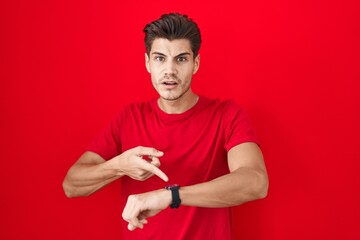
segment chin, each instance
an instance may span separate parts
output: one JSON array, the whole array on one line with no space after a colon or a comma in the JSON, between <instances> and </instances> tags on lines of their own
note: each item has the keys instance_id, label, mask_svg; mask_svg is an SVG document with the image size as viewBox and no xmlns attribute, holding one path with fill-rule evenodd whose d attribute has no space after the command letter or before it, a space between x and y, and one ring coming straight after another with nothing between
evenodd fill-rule
<instances>
[{"instance_id":1,"label":"chin","mask_svg":"<svg viewBox=\"0 0 360 240\"><path fill-rule=\"evenodd\" d=\"M180 97L181 96L176 97L178 96L169 96L171 97L167 96L160 96L163 100L170 101L174 101L179 99Z\"/></svg>"},{"instance_id":2,"label":"chin","mask_svg":"<svg viewBox=\"0 0 360 240\"><path fill-rule=\"evenodd\" d=\"M167 92L160 92L159 94L162 99L171 101L179 99L182 95L183 94L179 94Z\"/></svg>"}]
</instances>

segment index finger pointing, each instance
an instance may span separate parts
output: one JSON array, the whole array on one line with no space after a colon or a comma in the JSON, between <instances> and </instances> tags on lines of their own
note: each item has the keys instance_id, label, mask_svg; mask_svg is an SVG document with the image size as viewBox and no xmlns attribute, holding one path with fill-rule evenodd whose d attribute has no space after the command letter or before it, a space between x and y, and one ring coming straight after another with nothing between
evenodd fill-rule
<instances>
[{"instance_id":1,"label":"index finger pointing","mask_svg":"<svg viewBox=\"0 0 360 240\"><path fill-rule=\"evenodd\" d=\"M148 162L145 162L146 164L144 168L146 170L156 175L166 182L168 181L168 178L166 174L159 169L159 168L152 164Z\"/></svg>"}]
</instances>

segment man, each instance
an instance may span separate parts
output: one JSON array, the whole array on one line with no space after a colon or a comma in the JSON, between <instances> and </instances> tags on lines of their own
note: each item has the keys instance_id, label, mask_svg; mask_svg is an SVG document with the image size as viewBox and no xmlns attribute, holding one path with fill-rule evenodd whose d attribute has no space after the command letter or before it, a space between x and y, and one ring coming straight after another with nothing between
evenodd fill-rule
<instances>
[{"instance_id":1,"label":"man","mask_svg":"<svg viewBox=\"0 0 360 240\"><path fill-rule=\"evenodd\" d=\"M125 106L119 115L89 147L86 151L70 169L63 183L64 191L68 197L87 196L116 180L121 178L121 191L124 209L122 216L127 223L123 230L124 239L231 239L231 215L229 207L266 197L268 185L267 174L261 151L258 146L258 141L244 111L232 101L220 101L196 95L191 88L192 76L199 70L200 60L199 50L201 39L197 24L185 15L175 14L167 14L147 25L144 30L146 47L145 60L146 67L151 76L153 86L160 96L157 100Z\"/></svg>"}]
</instances>

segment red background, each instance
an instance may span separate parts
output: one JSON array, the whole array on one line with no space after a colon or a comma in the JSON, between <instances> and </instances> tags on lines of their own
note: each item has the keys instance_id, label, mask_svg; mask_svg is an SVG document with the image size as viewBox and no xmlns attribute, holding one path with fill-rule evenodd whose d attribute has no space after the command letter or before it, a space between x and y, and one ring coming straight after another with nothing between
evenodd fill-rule
<instances>
[{"instance_id":1,"label":"red background","mask_svg":"<svg viewBox=\"0 0 360 240\"><path fill-rule=\"evenodd\" d=\"M270 190L266 199L250 203L234 208L234 234L236 239L360 239L359 220L360 213L359 132L360 28L360 5L358 0L310 1L275 0L271 1L172 1L68 1L8 1L0 2L0 102L0 146L1 152L0 197L0 239L120 239L119 226L123 222L119 205L119 183L114 183L89 198L67 199L64 195L61 184L66 171L75 161L89 142L115 115L121 106L129 102L146 100L156 96L144 66L143 26L165 12L176 11L189 14L199 25L202 31L201 67L194 79L193 87L196 93L213 97L234 99L248 111L260 137L270 178Z\"/></svg>"}]
</instances>

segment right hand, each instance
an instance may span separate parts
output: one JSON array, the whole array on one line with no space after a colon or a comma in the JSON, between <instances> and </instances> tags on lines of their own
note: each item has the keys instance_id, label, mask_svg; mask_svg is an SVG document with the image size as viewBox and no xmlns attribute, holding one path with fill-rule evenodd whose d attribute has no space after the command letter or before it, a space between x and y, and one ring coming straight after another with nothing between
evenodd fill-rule
<instances>
[{"instance_id":1,"label":"right hand","mask_svg":"<svg viewBox=\"0 0 360 240\"><path fill-rule=\"evenodd\" d=\"M110 160L114 164L114 168L118 170L119 175L126 175L136 180L143 181L155 175L156 175L166 182L168 181L167 175L159 169L160 163L159 157L163 156L164 153L153 148L139 146L128 150ZM142 157L146 157L152 161L149 161Z\"/></svg>"}]
</instances>

